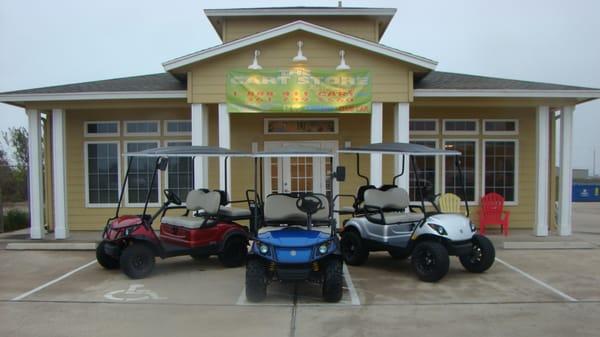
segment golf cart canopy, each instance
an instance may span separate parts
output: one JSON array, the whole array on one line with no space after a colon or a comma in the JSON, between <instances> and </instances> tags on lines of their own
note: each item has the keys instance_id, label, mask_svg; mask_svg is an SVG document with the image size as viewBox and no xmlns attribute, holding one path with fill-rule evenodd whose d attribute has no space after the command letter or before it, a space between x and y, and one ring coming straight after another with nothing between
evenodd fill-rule
<instances>
[{"instance_id":1,"label":"golf cart canopy","mask_svg":"<svg viewBox=\"0 0 600 337\"><path fill-rule=\"evenodd\" d=\"M389 154L401 155L420 156L457 156L462 154L460 152L453 150L437 149L422 145L409 143L375 143L353 147L349 147L338 150L338 153L353 153L358 154L363 153L368 154L372 153Z\"/></svg>"},{"instance_id":2,"label":"golf cart canopy","mask_svg":"<svg viewBox=\"0 0 600 337\"><path fill-rule=\"evenodd\" d=\"M172 146L168 147L159 147L145 150L138 152L133 152L125 154L125 156L132 157L226 157L247 156L250 154L243 152L219 147L205 146Z\"/></svg>"},{"instance_id":3,"label":"golf cart canopy","mask_svg":"<svg viewBox=\"0 0 600 337\"><path fill-rule=\"evenodd\" d=\"M307 146L291 145L293 146L284 146L275 148L268 150L256 152L252 153L252 157L258 158L281 157L333 157L334 155L332 152L318 148L314 147Z\"/></svg>"}]
</instances>

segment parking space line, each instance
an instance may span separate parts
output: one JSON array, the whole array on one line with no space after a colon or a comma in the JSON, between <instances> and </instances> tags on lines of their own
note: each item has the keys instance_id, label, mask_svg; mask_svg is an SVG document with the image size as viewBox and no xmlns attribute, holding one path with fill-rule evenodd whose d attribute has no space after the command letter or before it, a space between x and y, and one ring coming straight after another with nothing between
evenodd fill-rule
<instances>
[{"instance_id":1,"label":"parking space line","mask_svg":"<svg viewBox=\"0 0 600 337\"><path fill-rule=\"evenodd\" d=\"M356 306L360 306L361 305L360 300L357 293L352 281L349 271L345 263L343 265L343 273L346 285L347 285L351 300L352 305Z\"/></svg>"},{"instance_id":2,"label":"parking space line","mask_svg":"<svg viewBox=\"0 0 600 337\"><path fill-rule=\"evenodd\" d=\"M39 291L60 281L86 268L96 263L96 259L94 259L94 260L73 270L68 272L61 276L42 285L38 287L20 295L10 300L13 301L19 301Z\"/></svg>"},{"instance_id":3,"label":"parking space line","mask_svg":"<svg viewBox=\"0 0 600 337\"><path fill-rule=\"evenodd\" d=\"M563 298L569 301L573 302L577 302L578 300L557 289L542 281L525 272L518 268L496 257L495 260L512 270L518 273L534 282L543 287L553 292Z\"/></svg>"}]
</instances>

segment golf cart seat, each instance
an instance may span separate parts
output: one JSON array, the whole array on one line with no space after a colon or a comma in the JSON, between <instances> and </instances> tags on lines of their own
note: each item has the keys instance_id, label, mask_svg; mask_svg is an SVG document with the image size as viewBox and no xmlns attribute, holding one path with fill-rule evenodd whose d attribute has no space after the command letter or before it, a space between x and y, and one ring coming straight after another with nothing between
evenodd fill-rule
<instances>
[{"instance_id":1,"label":"golf cart seat","mask_svg":"<svg viewBox=\"0 0 600 337\"><path fill-rule=\"evenodd\" d=\"M207 192L204 190L193 190L188 193L186 200L187 216L164 216L160 223L176 226L184 227L190 229L198 229L210 223L207 219L211 215L215 215L219 210L221 197L220 193L215 191ZM200 216L193 216L193 214L199 212L200 212Z\"/></svg>"},{"instance_id":2,"label":"golf cart seat","mask_svg":"<svg viewBox=\"0 0 600 337\"><path fill-rule=\"evenodd\" d=\"M231 207L219 206L218 216L229 220L235 220L250 219L251 217L251 211L248 209L235 207Z\"/></svg>"},{"instance_id":3,"label":"golf cart seat","mask_svg":"<svg viewBox=\"0 0 600 337\"><path fill-rule=\"evenodd\" d=\"M299 210L296 205L298 197L287 194L271 194L265 199L264 206L264 219L267 224L273 224L277 225L282 224L296 224L301 226L306 225L307 219L307 214ZM324 195L318 194L313 194L322 201L324 208L316 212L312 217L313 222L314 224L323 223L329 223L329 208L327 199Z\"/></svg>"},{"instance_id":4,"label":"golf cart seat","mask_svg":"<svg viewBox=\"0 0 600 337\"><path fill-rule=\"evenodd\" d=\"M392 187L384 191L377 189L370 189L365 192L365 208L367 212L366 216L369 221L379 224L383 224L412 223L420 221L424 217L424 213L404 213L404 209L409 208L409 196L407 190L397 187Z\"/></svg>"}]
</instances>

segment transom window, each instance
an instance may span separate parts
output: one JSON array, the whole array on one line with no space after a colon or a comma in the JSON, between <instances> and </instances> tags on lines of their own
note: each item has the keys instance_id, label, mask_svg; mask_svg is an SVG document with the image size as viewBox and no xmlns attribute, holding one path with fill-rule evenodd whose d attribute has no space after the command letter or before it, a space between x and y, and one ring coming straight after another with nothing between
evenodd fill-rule
<instances>
[{"instance_id":1,"label":"transom window","mask_svg":"<svg viewBox=\"0 0 600 337\"><path fill-rule=\"evenodd\" d=\"M518 176L516 171L517 169L517 145L516 141L510 140L486 140L484 143L484 193L495 192L503 196L507 202L512 202L516 201L516 181Z\"/></svg>"},{"instance_id":2,"label":"transom window","mask_svg":"<svg viewBox=\"0 0 600 337\"><path fill-rule=\"evenodd\" d=\"M160 135L159 121L125 121L125 135L134 136L143 136L156 135Z\"/></svg>"},{"instance_id":3,"label":"transom window","mask_svg":"<svg viewBox=\"0 0 600 337\"><path fill-rule=\"evenodd\" d=\"M84 123L84 135L87 137L104 137L119 136L120 134L119 125L119 121L90 121Z\"/></svg>"},{"instance_id":4,"label":"transom window","mask_svg":"<svg viewBox=\"0 0 600 337\"><path fill-rule=\"evenodd\" d=\"M438 134L438 121L435 119L410 119L409 124L410 134Z\"/></svg>"},{"instance_id":5,"label":"transom window","mask_svg":"<svg viewBox=\"0 0 600 337\"><path fill-rule=\"evenodd\" d=\"M415 156L415 161L418 167L417 173L419 181L429 183L433 186L435 191L437 173L436 172L436 156ZM410 171L410 188L409 193L411 201L420 201L421 199L415 177L412 168ZM424 145L429 147L436 148L436 140L411 140L412 144Z\"/></svg>"},{"instance_id":6,"label":"transom window","mask_svg":"<svg viewBox=\"0 0 600 337\"><path fill-rule=\"evenodd\" d=\"M338 131L338 120L329 118L296 119L284 118L271 119L267 118L265 121L265 134L336 134Z\"/></svg>"},{"instance_id":7,"label":"transom window","mask_svg":"<svg viewBox=\"0 0 600 337\"><path fill-rule=\"evenodd\" d=\"M444 143L446 149L451 150L455 150L461 152L462 156L445 156L444 163L444 193L453 193L463 198L465 194L468 199L468 201L476 202L476 189L477 151L477 142L474 140L446 140ZM461 161L462 177L459 177L455 161L458 157ZM463 182L465 187L465 192L463 195Z\"/></svg>"},{"instance_id":8,"label":"transom window","mask_svg":"<svg viewBox=\"0 0 600 337\"><path fill-rule=\"evenodd\" d=\"M484 120L483 123L484 126L483 131L484 134L499 134L497 135L506 134L512 134L510 135L518 134L518 120Z\"/></svg>"},{"instance_id":9,"label":"transom window","mask_svg":"<svg viewBox=\"0 0 600 337\"><path fill-rule=\"evenodd\" d=\"M474 119L447 119L443 121L443 134L478 134L479 130L478 129L478 121Z\"/></svg>"},{"instance_id":10,"label":"transom window","mask_svg":"<svg viewBox=\"0 0 600 337\"><path fill-rule=\"evenodd\" d=\"M165 134L168 135L190 135L192 130L192 125L190 120L169 120L165 122Z\"/></svg>"},{"instance_id":11,"label":"transom window","mask_svg":"<svg viewBox=\"0 0 600 337\"><path fill-rule=\"evenodd\" d=\"M119 142L88 142L85 146L85 155L86 183L87 187L86 196L86 201L89 206L100 206L104 205L111 206L118 202L119 194Z\"/></svg>"},{"instance_id":12,"label":"transom window","mask_svg":"<svg viewBox=\"0 0 600 337\"><path fill-rule=\"evenodd\" d=\"M168 188L177 194L182 200L186 199L188 193L193 189L194 171L193 158L187 157L173 157L169 158L169 162L167 174L167 184ZM167 142L167 146L191 146L191 142L181 141L182 142L175 141Z\"/></svg>"},{"instance_id":13,"label":"transom window","mask_svg":"<svg viewBox=\"0 0 600 337\"><path fill-rule=\"evenodd\" d=\"M152 178L154 173L155 163L156 159L148 157L132 157L129 170L129 177L127 182L128 202L131 205L143 205L146 199ZM127 153L137 152L148 149L158 147L159 145L158 141L147 141L143 142L125 142ZM152 186L152 192L149 199L149 204L157 205L159 201L159 184L160 174L158 174Z\"/></svg>"}]
</instances>

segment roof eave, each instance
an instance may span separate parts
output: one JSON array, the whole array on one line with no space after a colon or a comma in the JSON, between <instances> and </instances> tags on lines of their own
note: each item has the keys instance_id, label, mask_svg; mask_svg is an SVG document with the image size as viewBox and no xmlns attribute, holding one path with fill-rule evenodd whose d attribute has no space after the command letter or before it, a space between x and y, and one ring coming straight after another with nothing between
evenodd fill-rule
<instances>
[{"instance_id":1,"label":"roof eave","mask_svg":"<svg viewBox=\"0 0 600 337\"><path fill-rule=\"evenodd\" d=\"M470 97L475 98L573 98L590 100L600 98L600 90L530 90L508 89L414 89L414 97L421 97L459 98L463 97L466 98Z\"/></svg>"},{"instance_id":2,"label":"roof eave","mask_svg":"<svg viewBox=\"0 0 600 337\"><path fill-rule=\"evenodd\" d=\"M141 99L185 99L188 93L184 90L165 90L163 91L126 91L104 92L88 92L66 93L44 93L0 94L0 102L10 104L21 106L20 104L26 102L61 101L78 101L101 100L118 100Z\"/></svg>"},{"instance_id":3,"label":"roof eave","mask_svg":"<svg viewBox=\"0 0 600 337\"><path fill-rule=\"evenodd\" d=\"M336 16L394 16L397 10L394 8L354 8L332 7L330 8L259 8L237 9L205 9L204 12L207 17L228 17L251 16Z\"/></svg>"}]
</instances>

